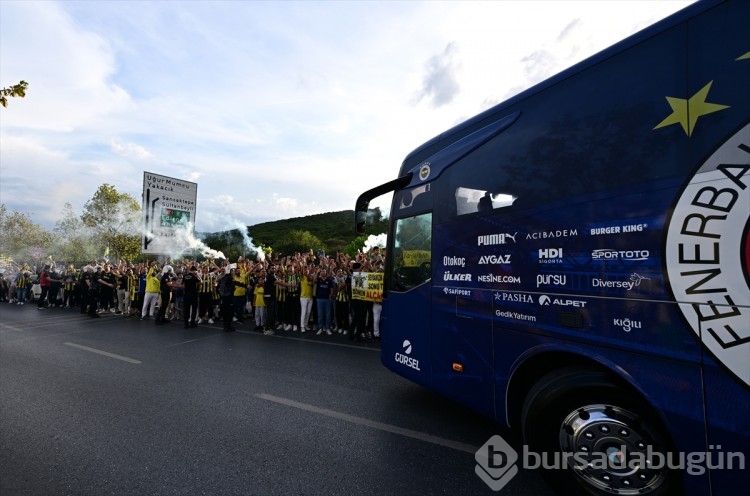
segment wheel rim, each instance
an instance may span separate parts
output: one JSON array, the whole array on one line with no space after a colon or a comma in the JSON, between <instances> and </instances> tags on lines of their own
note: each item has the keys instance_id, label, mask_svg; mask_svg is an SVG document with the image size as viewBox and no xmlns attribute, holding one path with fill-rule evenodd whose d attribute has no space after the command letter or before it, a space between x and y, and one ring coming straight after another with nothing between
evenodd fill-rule
<instances>
[{"instance_id":1,"label":"wheel rim","mask_svg":"<svg viewBox=\"0 0 750 496\"><path fill-rule=\"evenodd\" d=\"M653 427L636 415L619 407L600 404L595 404L583 407L569 414L562 423L559 440L562 453L573 455L564 457L568 467L591 486L611 494L624 495L647 494L657 489L666 479L666 457Z\"/></svg>"}]
</instances>

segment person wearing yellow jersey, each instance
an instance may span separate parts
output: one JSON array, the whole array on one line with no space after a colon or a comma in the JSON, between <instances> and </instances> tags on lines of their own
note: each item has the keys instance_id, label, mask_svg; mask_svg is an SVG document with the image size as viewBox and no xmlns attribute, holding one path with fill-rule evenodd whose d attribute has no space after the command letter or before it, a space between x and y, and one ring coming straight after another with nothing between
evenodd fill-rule
<instances>
[{"instance_id":1,"label":"person wearing yellow jersey","mask_svg":"<svg viewBox=\"0 0 750 496\"><path fill-rule=\"evenodd\" d=\"M265 328L266 324L266 303L264 297L264 286L263 282L267 275L265 270L261 270L259 276L259 283L255 285L254 291L253 291L255 307L255 323L256 325L255 330L262 330L267 336L275 333L271 330Z\"/></svg>"},{"instance_id":2,"label":"person wearing yellow jersey","mask_svg":"<svg viewBox=\"0 0 750 496\"><path fill-rule=\"evenodd\" d=\"M234 319L232 320L242 324L244 320L244 314L246 303L247 275L243 274L243 270L238 267L234 269L233 277L234 283Z\"/></svg>"},{"instance_id":3,"label":"person wearing yellow jersey","mask_svg":"<svg viewBox=\"0 0 750 496\"><path fill-rule=\"evenodd\" d=\"M308 327L313 301L313 278L312 271L315 269L311 263L307 268L303 267L300 276L300 306L301 310L300 323L300 329L303 333L311 329Z\"/></svg>"},{"instance_id":4,"label":"person wearing yellow jersey","mask_svg":"<svg viewBox=\"0 0 750 496\"><path fill-rule=\"evenodd\" d=\"M30 281L30 273L27 271L21 271L18 275L15 282L16 286L17 296L17 305L23 305L28 297L28 284Z\"/></svg>"},{"instance_id":5,"label":"person wearing yellow jersey","mask_svg":"<svg viewBox=\"0 0 750 496\"><path fill-rule=\"evenodd\" d=\"M71 263L66 270L65 274L63 277L63 306L66 308L72 308L74 305L74 299L76 287L76 271L73 265Z\"/></svg>"},{"instance_id":6,"label":"person wearing yellow jersey","mask_svg":"<svg viewBox=\"0 0 750 496\"><path fill-rule=\"evenodd\" d=\"M129 268L127 272L128 276L128 293L130 298L128 311L125 317L130 317L135 314L138 309L139 276L133 271L135 270Z\"/></svg>"},{"instance_id":7,"label":"person wearing yellow jersey","mask_svg":"<svg viewBox=\"0 0 750 496\"><path fill-rule=\"evenodd\" d=\"M159 272L159 269L155 261L151 261L146 275L146 286L141 316L141 320L146 320L151 317L155 316L155 310L160 291L160 280L156 277Z\"/></svg>"},{"instance_id":8,"label":"person wearing yellow jersey","mask_svg":"<svg viewBox=\"0 0 750 496\"><path fill-rule=\"evenodd\" d=\"M286 322L284 330L288 330L297 331L297 322L301 320L300 282L300 277L297 271L297 262L295 261L289 264L285 273L283 282L286 292L285 313L284 322Z\"/></svg>"},{"instance_id":9,"label":"person wearing yellow jersey","mask_svg":"<svg viewBox=\"0 0 750 496\"><path fill-rule=\"evenodd\" d=\"M205 267L205 273L202 274L201 282L198 289L199 293L199 318L196 322L199 324L205 321L210 324L214 324L214 296L216 283L217 279L215 270L218 270L214 267L209 268Z\"/></svg>"}]
</instances>

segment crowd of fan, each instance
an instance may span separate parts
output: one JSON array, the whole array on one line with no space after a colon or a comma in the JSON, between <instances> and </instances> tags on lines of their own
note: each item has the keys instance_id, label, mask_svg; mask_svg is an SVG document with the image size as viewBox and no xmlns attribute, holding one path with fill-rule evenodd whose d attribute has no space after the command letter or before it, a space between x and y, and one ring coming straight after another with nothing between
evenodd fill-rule
<instances>
[{"instance_id":1,"label":"crowd of fan","mask_svg":"<svg viewBox=\"0 0 750 496\"><path fill-rule=\"evenodd\" d=\"M342 252L333 257L311 252L255 261L241 257L234 263L224 259L199 262L191 259L167 260L161 265L155 260L144 263L102 261L85 265L77 269L74 265L57 266L53 263L44 264L38 272L29 264L7 268L0 279L0 301L21 305L32 300L32 285L39 284L41 291L36 301L37 309L74 308L93 318L112 315L143 320L153 319L157 326L181 320L186 328L203 323L212 324L222 322L224 331L231 332L247 320L253 330L269 334L275 331L304 332L314 331L318 335L342 334L353 340L379 340L380 302L352 299L352 276L354 272L382 272L385 256L377 246L365 253L360 252L353 259Z\"/></svg>"}]
</instances>

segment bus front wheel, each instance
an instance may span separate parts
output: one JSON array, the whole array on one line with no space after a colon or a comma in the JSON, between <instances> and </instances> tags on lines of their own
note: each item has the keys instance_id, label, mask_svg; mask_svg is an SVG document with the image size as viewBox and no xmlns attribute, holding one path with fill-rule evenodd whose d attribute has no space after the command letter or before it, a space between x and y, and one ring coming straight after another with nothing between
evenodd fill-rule
<instances>
[{"instance_id":1,"label":"bus front wheel","mask_svg":"<svg viewBox=\"0 0 750 496\"><path fill-rule=\"evenodd\" d=\"M644 401L607 378L606 374L594 370L568 368L545 375L531 388L524 402L522 414L522 430L531 466L545 468L545 477L565 494L571 494L571 487L577 487L582 495L649 495L656 496L680 494L679 473L667 466L668 437L659 422L646 406Z\"/></svg>"}]
</instances>

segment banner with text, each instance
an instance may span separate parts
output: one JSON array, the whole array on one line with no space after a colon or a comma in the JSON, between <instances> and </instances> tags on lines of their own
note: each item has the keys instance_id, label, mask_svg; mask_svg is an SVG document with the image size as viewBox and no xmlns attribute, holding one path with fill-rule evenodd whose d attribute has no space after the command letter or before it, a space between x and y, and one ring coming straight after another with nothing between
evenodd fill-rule
<instances>
[{"instance_id":1,"label":"banner with text","mask_svg":"<svg viewBox=\"0 0 750 496\"><path fill-rule=\"evenodd\" d=\"M352 297L353 299L377 302L378 303L382 302L383 296L383 286L384 274L381 272L354 272L352 276Z\"/></svg>"},{"instance_id":2,"label":"banner with text","mask_svg":"<svg viewBox=\"0 0 750 496\"><path fill-rule=\"evenodd\" d=\"M174 242L180 233L189 229L192 236L195 223L197 192L197 183L168 177L144 171L143 196L143 202L142 206L144 229L140 251L144 254L173 254L181 248Z\"/></svg>"}]
</instances>

